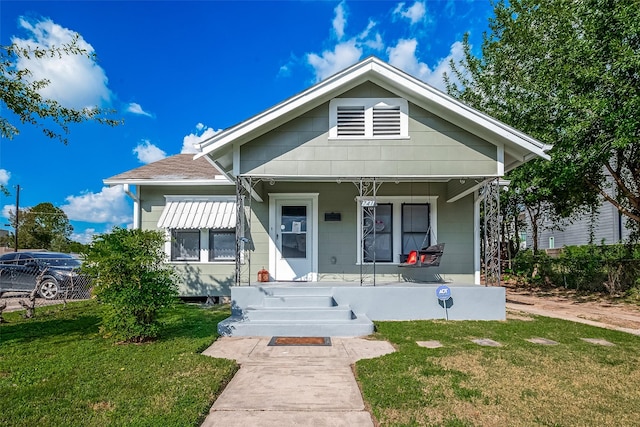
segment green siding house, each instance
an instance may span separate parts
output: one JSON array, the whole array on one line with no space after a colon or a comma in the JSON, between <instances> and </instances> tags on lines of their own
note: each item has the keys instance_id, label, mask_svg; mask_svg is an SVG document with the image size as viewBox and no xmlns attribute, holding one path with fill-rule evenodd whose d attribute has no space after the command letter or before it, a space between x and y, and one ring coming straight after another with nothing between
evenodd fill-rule
<instances>
[{"instance_id":1,"label":"green siding house","mask_svg":"<svg viewBox=\"0 0 640 427\"><path fill-rule=\"evenodd\" d=\"M123 185L134 201L134 227L167 230L167 259L182 275L181 291L182 296L229 296L233 285L256 284L259 273L271 282L294 284L300 282L371 284L428 282L471 285L480 283L480 210L483 185L499 180L506 172L535 157L547 158L548 146L464 104L372 56L286 100L200 143L197 155L181 154L105 179L107 185ZM406 266L408 253L436 243L446 243L440 265L427 268Z\"/></svg>"}]
</instances>

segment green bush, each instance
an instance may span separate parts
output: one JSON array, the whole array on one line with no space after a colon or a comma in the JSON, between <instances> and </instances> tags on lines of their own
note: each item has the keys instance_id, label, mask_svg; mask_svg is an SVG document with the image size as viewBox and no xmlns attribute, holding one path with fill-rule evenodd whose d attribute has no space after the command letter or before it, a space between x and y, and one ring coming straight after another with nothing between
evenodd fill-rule
<instances>
[{"instance_id":1,"label":"green bush","mask_svg":"<svg viewBox=\"0 0 640 427\"><path fill-rule=\"evenodd\" d=\"M590 292L607 292L613 295L628 293L632 290L640 287L640 246L618 244L614 245L588 245L564 247L557 258L552 258L542 251L535 253L529 250L519 252L513 263L513 272L522 281L532 284L544 284ZM638 294L632 291L633 296Z\"/></svg>"},{"instance_id":2,"label":"green bush","mask_svg":"<svg viewBox=\"0 0 640 427\"><path fill-rule=\"evenodd\" d=\"M562 279L562 285L570 289L601 292L604 288L604 284L606 280L606 274L604 270L602 261L603 251L602 247L594 245L583 245L581 246L568 246L563 249L556 261L557 266L556 269Z\"/></svg>"},{"instance_id":3,"label":"green bush","mask_svg":"<svg viewBox=\"0 0 640 427\"><path fill-rule=\"evenodd\" d=\"M540 285L549 283L553 275L553 260L543 251L539 251L535 252L528 249L523 251L519 251L513 261L513 273L526 283Z\"/></svg>"},{"instance_id":4,"label":"green bush","mask_svg":"<svg viewBox=\"0 0 640 427\"><path fill-rule=\"evenodd\" d=\"M156 231L130 230L115 228L112 232L96 236L86 252L83 270L95 279L94 294L104 306L102 332L120 340L130 342L140 342L158 336L159 330L158 315L161 309L170 305L176 300L177 292L174 272L164 264L165 254L163 249L165 241L164 233Z\"/></svg>"}]
</instances>

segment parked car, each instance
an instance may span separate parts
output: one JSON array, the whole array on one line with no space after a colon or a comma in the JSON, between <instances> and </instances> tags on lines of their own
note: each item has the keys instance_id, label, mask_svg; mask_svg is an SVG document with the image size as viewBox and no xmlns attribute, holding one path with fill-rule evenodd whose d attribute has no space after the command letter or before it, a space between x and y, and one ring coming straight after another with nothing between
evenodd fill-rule
<instances>
[{"instance_id":1,"label":"parked car","mask_svg":"<svg viewBox=\"0 0 640 427\"><path fill-rule=\"evenodd\" d=\"M5 292L30 292L36 287L39 279L39 287L38 292L44 299L54 299L64 292L69 296L73 296L79 288L86 289L86 281L78 274L77 270L83 262L71 255L57 252L13 252L0 256L0 296Z\"/></svg>"}]
</instances>

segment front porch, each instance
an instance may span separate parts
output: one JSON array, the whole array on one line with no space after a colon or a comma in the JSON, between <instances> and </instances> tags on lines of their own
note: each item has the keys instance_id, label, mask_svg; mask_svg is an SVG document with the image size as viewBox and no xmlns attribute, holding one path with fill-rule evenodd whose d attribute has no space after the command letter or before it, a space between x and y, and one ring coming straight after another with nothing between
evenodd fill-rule
<instances>
[{"instance_id":1,"label":"front porch","mask_svg":"<svg viewBox=\"0 0 640 427\"><path fill-rule=\"evenodd\" d=\"M397 282L368 286L350 282L279 282L275 283L253 283L249 286L236 286L231 288L232 316L218 325L218 332L223 336L365 336L374 332L373 321L393 321L439 319L458 320L506 320L505 298L505 289L501 287L484 287L472 284L448 284L452 296L445 301L438 299L435 292L441 284Z\"/></svg>"}]
</instances>

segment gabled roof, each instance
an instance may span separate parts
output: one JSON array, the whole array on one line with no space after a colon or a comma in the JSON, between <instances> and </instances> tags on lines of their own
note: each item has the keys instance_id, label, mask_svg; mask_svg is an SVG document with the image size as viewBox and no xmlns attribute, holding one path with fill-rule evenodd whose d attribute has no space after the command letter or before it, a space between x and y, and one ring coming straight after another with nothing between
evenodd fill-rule
<instances>
[{"instance_id":1,"label":"gabled roof","mask_svg":"<svg viewBox=\"0 0 640 427\"><path fill-rule=\"evenodd\" d=\"M504 145L506 152L523 162L535 156L550 159L546 153L551 147L479 111L467 106L463 103L375 57L370 57L330 77L302 92L247 120L223 131L200 143L201 152L195 156L196 159L207 155L214 159L227 155L232 145L243 144L365 82L370 81L396 94L465 130L497 145Z\"/></svg>"},{"instance_id":2,"label":"gabled roof","mask_svg":"<svg viewBox=\"0 0 640 427\"><path fill-rule=\"evenodd\" d=\"M148 185L175 185L188 183L190 185L194 185L231 184L224 175L206 158L199 158L194 160L193 154L177 154L105 179L103 182L108 185L128 184L137 185L141 184Z\"/></svg>"}]
</instances>

